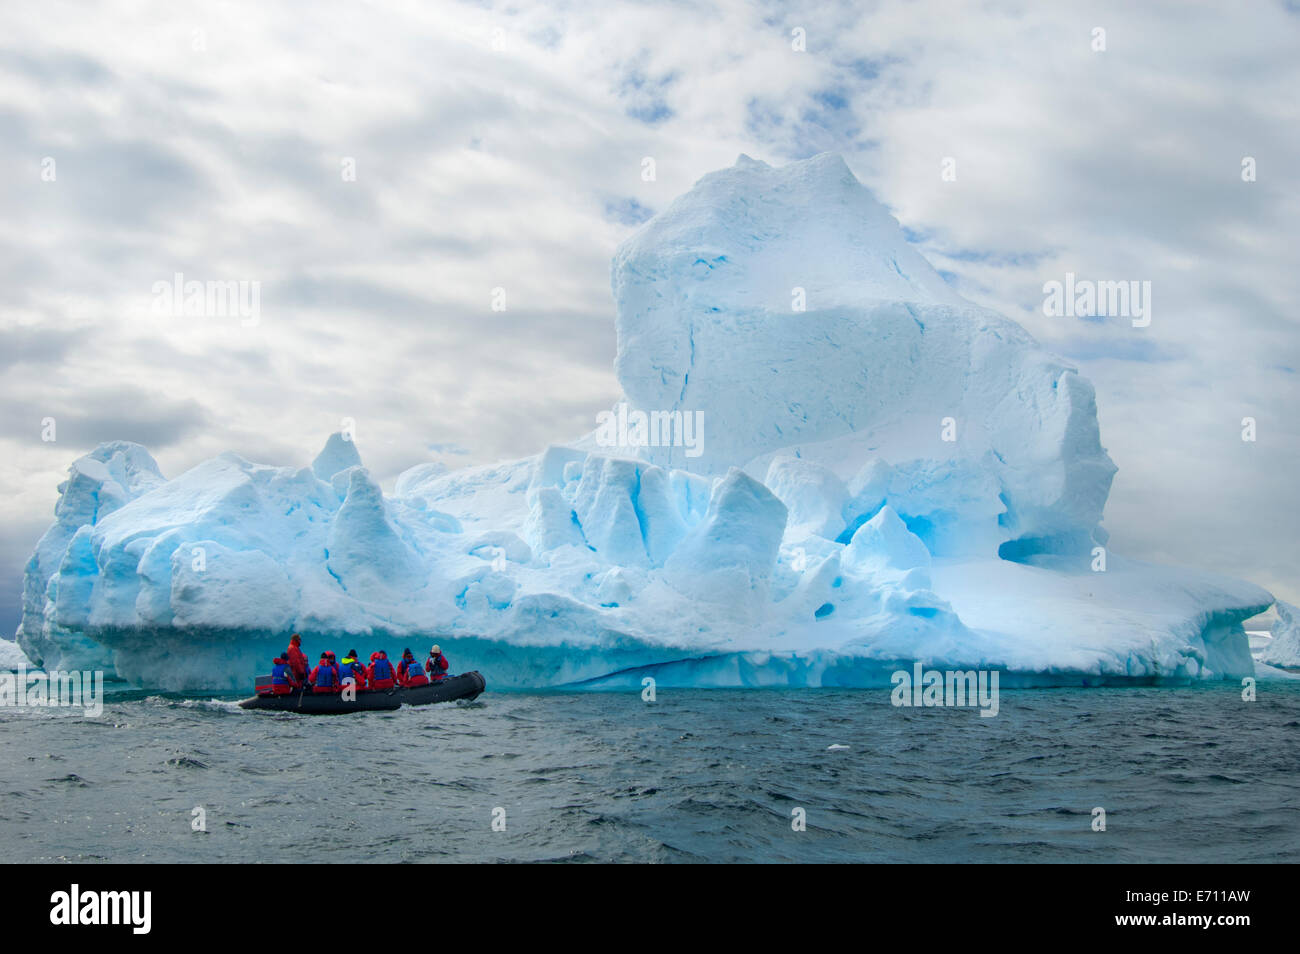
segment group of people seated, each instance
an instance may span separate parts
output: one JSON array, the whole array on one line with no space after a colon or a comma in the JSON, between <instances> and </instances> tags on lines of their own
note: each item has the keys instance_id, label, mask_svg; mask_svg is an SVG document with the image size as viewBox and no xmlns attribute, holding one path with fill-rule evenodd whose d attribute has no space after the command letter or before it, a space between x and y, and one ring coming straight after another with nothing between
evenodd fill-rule
<instances>
[{"instance_id":1,"label":"group of people seated","mask_svg":"<svg viewBox=\"0 0 1300 954\"><path fill-rule=\"evenodd\" d=\"M441 682L448 673L449 663L437 644L433 646L422 667L409 648L405 649L399 662L395 667L382 649L371 654L369 665L362 664L355 649L348 652L341 661L337 661L334 652L323 652L316 667L308 671L308 658L301 648L301 636L295 633L286 652L274 659L271 680L273 694L287 694L310 687L313 693L340 693L351 683L357 690L386 690L398 687L416 687Z\"/></svg>"}]
</instances>

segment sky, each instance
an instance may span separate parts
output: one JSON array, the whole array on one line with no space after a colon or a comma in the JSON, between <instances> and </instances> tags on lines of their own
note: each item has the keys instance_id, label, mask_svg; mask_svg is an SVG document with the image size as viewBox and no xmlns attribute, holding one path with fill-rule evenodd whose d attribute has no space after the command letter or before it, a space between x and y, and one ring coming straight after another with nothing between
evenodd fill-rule
<instances>
[{"instance_id":1,"label":"sky","mask_svg":"<svg viewBox=\"0 0 1300 954\"><path fill-rule=\"evenodd\" d=\"M434 459L453 467L523 456L587 432L619 395L608 265L616 245L705 173L733 163L740 152L776 164L835 150L899 220L916 246L964 296L1016 320L1095 383L1102 440L1119 469L1104 516L1112 550L1137 558L1221 570L1300 603L1299 297L1300 5L1283 3L769 3L131 2L43 3L0 7L0 632L16 628L23 566L51 516L68 463L104 440L143 442L169 477L226 450L263 463L303 465L349 420L366 465L388 490L403 468ZM1043 285L1070 272L1084 279L1151 281L1151 325L1043 315ZM259 282L258 320L158 314L154 288L179 273L187 280ZM1241 440L1244 417L1255 419L1255 441Z\"/></svg>"}]
</instances>

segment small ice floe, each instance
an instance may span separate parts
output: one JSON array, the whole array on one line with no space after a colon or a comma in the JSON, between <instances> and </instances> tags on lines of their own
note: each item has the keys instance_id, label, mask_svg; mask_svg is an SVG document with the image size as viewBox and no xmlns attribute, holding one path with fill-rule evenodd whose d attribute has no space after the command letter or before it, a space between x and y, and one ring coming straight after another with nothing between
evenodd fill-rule
<instances>
[{"instance_id":1,"label":"small ice floe","mask_svg":"<svg viewBox=\"0 0 1300 954\"><path fill-rule=\"evenodd\" d=\"M839 744L831 744L827 749L827 751L838 751L847 750L851 747L849 745Z\"/></svg>"}]
</instances>

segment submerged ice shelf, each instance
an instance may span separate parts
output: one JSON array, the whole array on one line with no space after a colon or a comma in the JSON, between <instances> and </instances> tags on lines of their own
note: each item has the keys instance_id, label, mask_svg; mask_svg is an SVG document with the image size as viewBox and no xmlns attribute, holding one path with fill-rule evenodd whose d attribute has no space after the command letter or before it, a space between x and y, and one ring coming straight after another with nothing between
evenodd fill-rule
<instances>
[{"instance_id":1,"label":"submerged ice shelf","mask_svg":"<svg viewBox=\"0 0 1300 954\"><path fill-rule=\"evenodd\" d=\"M1211 574L1144 565L1107 553L1104 573L1093 568L1108 539L1100 523L1115 468L1101 445L1092 386L1014 323L961 299L905 240L897 223L834 155L774 167L742 157L734 167L710 174L625 242L614 256L619 378L632 411L701 421L698 445L612 446L597 432L518 460L454 471L424 463L402 474L386 497L352 443L334 434L310 467L269 467L224 454L168 481L142 446L108 442L71 464L54 517L27 566L18 643L32 660L53 668L105 668L136 684L173 689L241 689L296 629L312 651L360 643L395 649L439 638L459 669L482 669L494 687L633 686L647 673L667 685L888 685L891 671L915 659L937 668L999 668L1024 685L1239 678L1255 672L1242 622L1274 603L1264 589ZM807 310L790 307L796 289Z\"/></svg>"}]
</instances>

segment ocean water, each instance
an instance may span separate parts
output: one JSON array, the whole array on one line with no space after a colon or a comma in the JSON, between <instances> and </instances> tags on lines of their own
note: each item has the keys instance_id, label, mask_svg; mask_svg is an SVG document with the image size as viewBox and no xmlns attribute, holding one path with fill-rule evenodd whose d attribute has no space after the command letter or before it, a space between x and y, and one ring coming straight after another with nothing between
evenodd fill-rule
<instances>
[{"instance_id":1,"label":"ocean water","mask_svg":"<svg viewBox=\"0 0 1300 954\"><path fill-rule=\"evenodd\" d=\"M652 704L636 693L485 693L478 701L339 717L239 711L232 700L117 691L95 721L72 710L0 709L0 842L6 862L378 862L615 861L638 862L1300 862L1300 686L1263 683L1256 702L1243 702L1237 687L1003 690L999 715L981 719L977 709L895 708L887 690L661 690ZM1105 809L1106 831L1092 831L1094 806ZM195 807L202 807L207 831L192 831ZM792 829L798 808L806 815L806 831Z\"/></svg>"}]
</instances>

